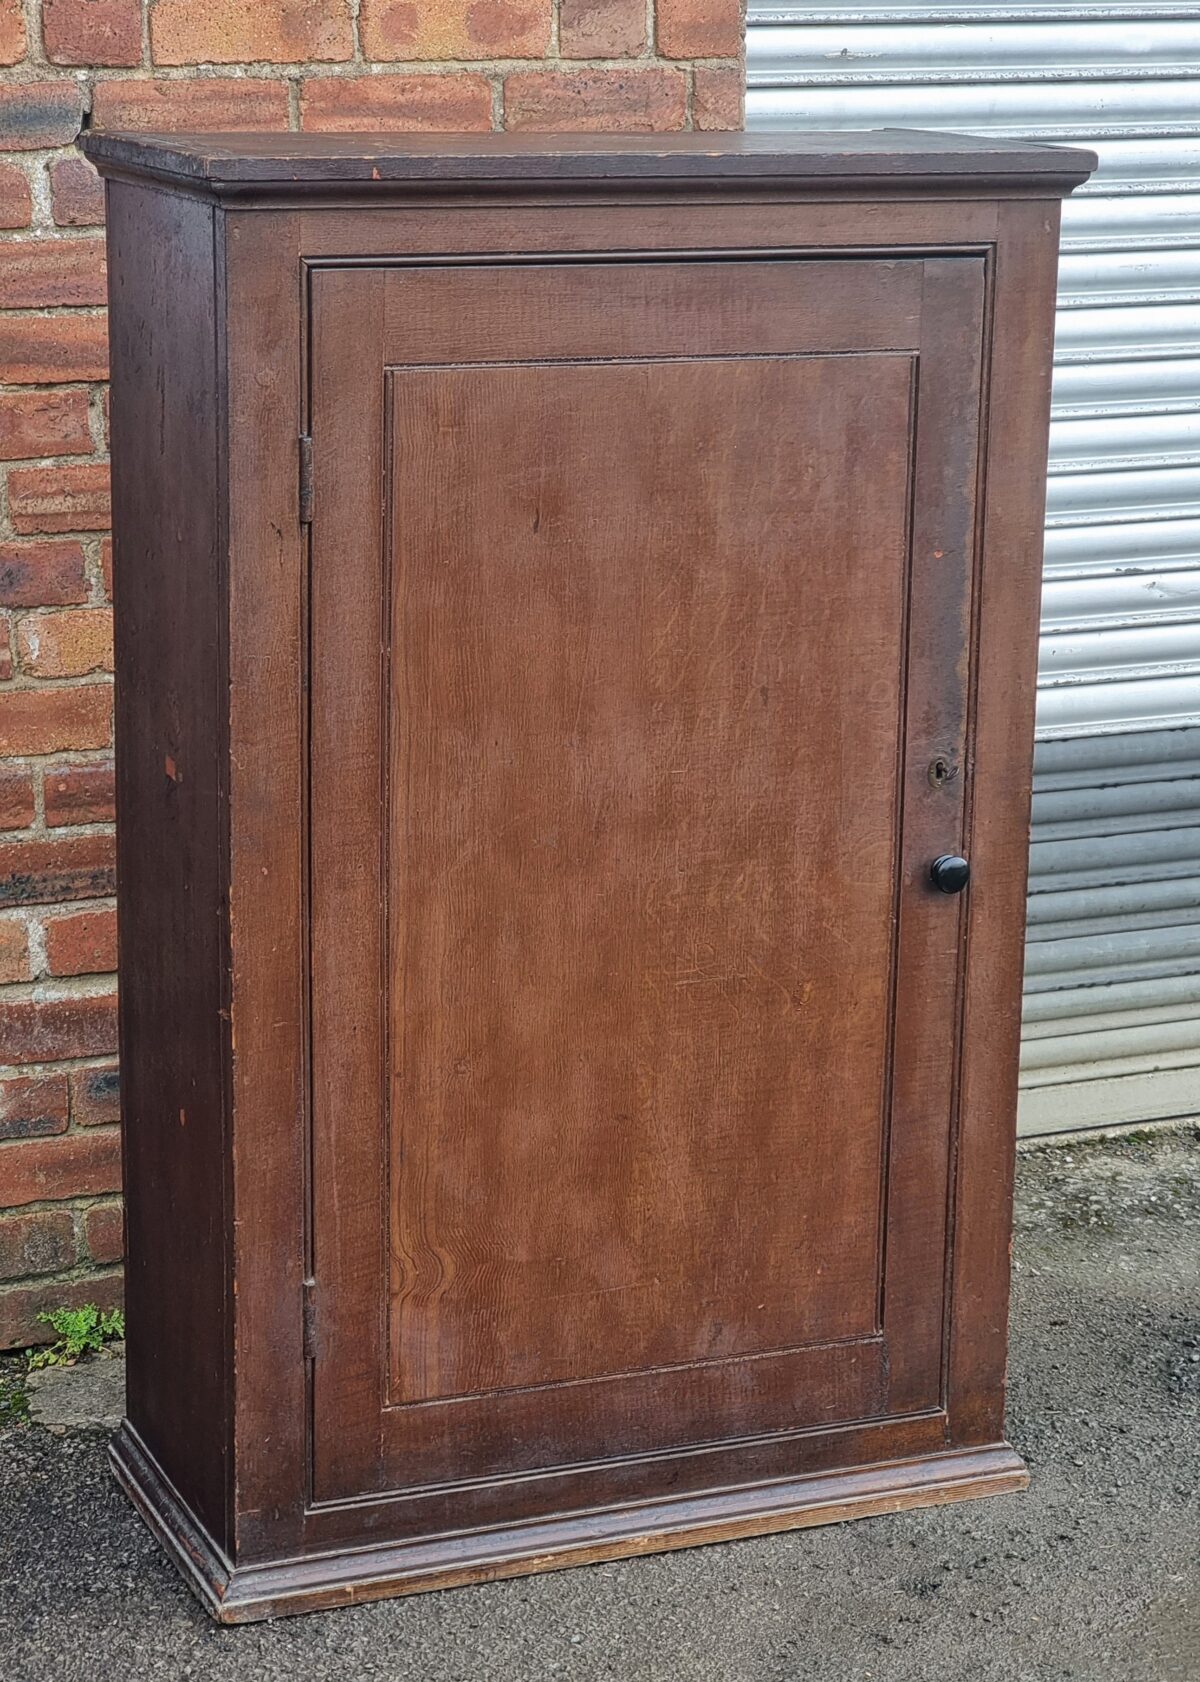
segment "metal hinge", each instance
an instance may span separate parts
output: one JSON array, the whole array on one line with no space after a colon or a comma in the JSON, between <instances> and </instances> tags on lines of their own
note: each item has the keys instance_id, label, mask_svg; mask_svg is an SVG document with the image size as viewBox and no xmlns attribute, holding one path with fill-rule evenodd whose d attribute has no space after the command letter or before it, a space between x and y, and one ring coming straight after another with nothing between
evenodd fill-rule
<instances>
[{"instance_id":1,"label":"metal hinge","mask_svg":"<svg viewBox=\"0 0 1200 1682\"><path fill-rule=\"evenodd\" d=\"M305 1358L314 1358L317 1353L316 1294L316 1281L307 1277L302 1284L302 1332L303 1354Z\"/></svg>"},{"instance_id":2,"label":"metal hinge","mask_svg":"<svg viewBox=\"0 0 1200 1682\"><path fill-rule=\"evenodd\" d=\"M311 435L304 434L299 437L299 519L302 526L312 523L313 498L313 444Z\"/></svg>"}]
</instances>

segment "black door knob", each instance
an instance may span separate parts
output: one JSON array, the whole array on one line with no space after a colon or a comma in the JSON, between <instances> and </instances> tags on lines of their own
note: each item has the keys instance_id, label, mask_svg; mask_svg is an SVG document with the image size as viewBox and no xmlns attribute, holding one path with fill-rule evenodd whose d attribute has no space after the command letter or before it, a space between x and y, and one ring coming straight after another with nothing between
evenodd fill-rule
<instances>
[{"instance_id":1,"label":"black door knob","mask_svg":"<svg viewBox=\"0 0 1200 1682\"><path fill-rule=\"evenodd\" d=\"M967 886L970 876L970 866L965 858L955 855L943 855L934 860L930 868L930 879L936 888L946 894L955 894L960 892Z\"/></svg>"}]
</instances>

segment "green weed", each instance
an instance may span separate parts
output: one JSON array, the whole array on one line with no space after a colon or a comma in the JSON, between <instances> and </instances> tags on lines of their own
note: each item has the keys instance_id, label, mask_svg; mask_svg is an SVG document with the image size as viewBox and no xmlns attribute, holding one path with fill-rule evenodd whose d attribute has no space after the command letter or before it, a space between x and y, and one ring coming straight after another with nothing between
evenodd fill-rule
<instances>
[{"instance_id":1,"label":"green weed","mask_svg":"<svg viewBox=\"0 0 1200 1682\"><path fill-rule=\"evenodd\" d=\"M63 1308L39 1314L39 1320L50 1325L57 1336L57 1341L47 1348L34 1352L30 1358L30 1369L74 1365L83 1355L100 1352L106 1342L123 1338L125 1334L124 1315L120 1309L102 1310L92 1303L76 1308Z\"/></svg>"}]
</instances>

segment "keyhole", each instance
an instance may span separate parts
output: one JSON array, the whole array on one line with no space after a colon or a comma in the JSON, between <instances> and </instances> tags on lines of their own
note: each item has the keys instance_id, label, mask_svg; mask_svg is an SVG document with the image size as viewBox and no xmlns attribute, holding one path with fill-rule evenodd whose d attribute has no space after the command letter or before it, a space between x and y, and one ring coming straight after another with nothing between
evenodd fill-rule
<instances>
[{"instance_id":1,"label":"keyhole","mask_svg":"<svg viewBox=\"0 0 1200 1682\"><path fill-rule=\"evenodd\" d=\"M933 759L928 770L929 782L936 788L940 788L955 780L959 773L959 768L948 756L940 755Z\"/></svg>"}]
</instances>

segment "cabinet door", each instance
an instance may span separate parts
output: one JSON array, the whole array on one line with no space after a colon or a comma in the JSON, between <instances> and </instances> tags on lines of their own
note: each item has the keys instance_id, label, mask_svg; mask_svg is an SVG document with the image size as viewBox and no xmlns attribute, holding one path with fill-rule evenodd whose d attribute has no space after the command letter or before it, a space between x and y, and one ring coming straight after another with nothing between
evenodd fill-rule
<instances>
[{"instance_id":1,"label":"cabinet door","mask_svg":"<svg viewBox=\"0 0 1200 1682\"><path fill-rule=\"evenodd\" d=\"M933 1414L942 1406L949 1179L955 1124L960 902L930 889L929 861L961 847L971 676L972 570L984 264L963 258L502 263L318 269L312 280L310 375L315 487L311 558L310 865L314 1500L393 1493L411 1529L530 1513L791 1472L836 1429Z\"/></svg>"}]
</instances>

